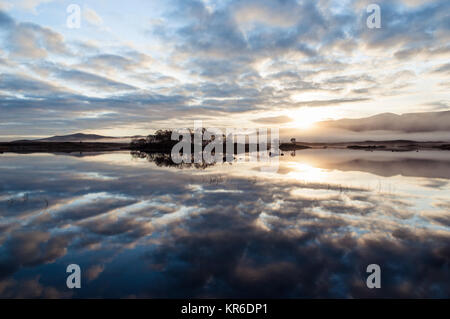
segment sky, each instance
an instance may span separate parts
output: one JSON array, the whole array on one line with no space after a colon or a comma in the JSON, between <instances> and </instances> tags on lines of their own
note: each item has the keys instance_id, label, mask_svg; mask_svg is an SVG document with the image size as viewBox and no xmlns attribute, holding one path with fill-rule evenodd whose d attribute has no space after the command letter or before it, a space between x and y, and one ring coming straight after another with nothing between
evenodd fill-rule
<instances>
[{"instance_id":1,"label":"sky","mask_svg":"<svg viewBox=\"0 0 450 319\"><path fill-rule=\"evenodd\" d=\"M445 111L450 110L450 1L394 0L385 1L327 0L306 1L296 0L229 0L129 1L102 0L92 1L14 0L0 1L0 141L23 137L36 137L84 132L113 136L146 135L159 128L192 127L195 120L202 120L207 127L275 127L308 131L318 122L346 118L354 119L388 112L396 114ZM369 28L367 6L372 3L379 5L381 14L381 28ZM67 21L71 14L68 10L70 3L80 6L80 28L69 28Z\"/></svg>"}]
</instances>

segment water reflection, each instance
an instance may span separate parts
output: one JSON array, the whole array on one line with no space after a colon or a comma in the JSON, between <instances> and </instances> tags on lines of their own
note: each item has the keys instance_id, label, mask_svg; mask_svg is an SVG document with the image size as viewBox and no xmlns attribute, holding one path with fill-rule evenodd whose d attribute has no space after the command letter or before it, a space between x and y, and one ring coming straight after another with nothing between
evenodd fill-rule
<instances>
[{"instance_id":1,"label":"water reflection","mask_svg":"<svg viewBox=\"0 0 450 319\"><path fill-rule=\"evenodd\" d=\"M143 158L124 152L75 157L44 154L16 155L3 153L0 157L0 297L300 297L449 297L450 219L449 154L445 152L427 152L399 154L338 150L307 150L281 157L278 173L261 172L257 163L218 164L200 169L190 168L180 170L164 164L160 157ZM80 264L83 273L82 289L72 291L65 287L66 266L72 263ZM382 289L366 289L366 265L378 263L382 269Z\"/></svg>"},{"instance_id":2,"label":"water reflection","mask_svg":"<svg viewBox=\"0 0 450 319\"><path fill-rule=\"evenodd\" d=\"M210 166L214 166L214 162L209 164L204 161L200 163L195 163L192 159L191 163L184 161L180 163L176 163L173 161L170 153L153 153L137 151L133 151L130 153L133 158L145 159L149 162L154 163L159 167L171 167L183 169L184 168L189 168L204 169Z\"/></svg>"}]
</instances>

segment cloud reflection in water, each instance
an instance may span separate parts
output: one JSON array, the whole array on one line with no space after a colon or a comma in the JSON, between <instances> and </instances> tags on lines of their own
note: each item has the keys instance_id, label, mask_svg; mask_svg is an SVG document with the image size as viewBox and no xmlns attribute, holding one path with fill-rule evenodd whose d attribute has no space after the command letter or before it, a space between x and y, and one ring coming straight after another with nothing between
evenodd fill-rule
<instances>
[{"instance_id":1,"label":"cloud reflection in water","mask_svg":"<svg viewBox=\"0 0 450 319\"><path fill-rule=\"evenodd\" d=\"M430 152L399 154L325 150L308 150L281 157L279 173L261 173L256 163L219 164L201 169L190 168L180 169L149 163L146 158L136 158L125 152L81 157L50 155L21 155L3 154L0 158L0 297L269 297L449 297L450 221L449 183L450 157L446 152ZM82 289L71 291L65 287L65 267L71 263L80 264L83 276ZM369 290L365 287L366 265L378 263L382 269L382 289Z\"/></svg>"}]
</instances>

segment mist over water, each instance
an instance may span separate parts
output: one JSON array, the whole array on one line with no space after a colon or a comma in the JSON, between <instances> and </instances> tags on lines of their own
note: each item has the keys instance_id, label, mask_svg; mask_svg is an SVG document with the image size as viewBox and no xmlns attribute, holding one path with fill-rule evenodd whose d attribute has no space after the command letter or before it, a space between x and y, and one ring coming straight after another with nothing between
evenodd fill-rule
<instances>
[{"instance_id":1,"label":"mist over water","mask_svg":"<svg viewBox=\"0 0 450 319\"><path fill-rule=\"evenodd\" d=\"M282 155L277 172L262 172L259 163L227 163L197 167L177 167L157 156L138 156L123 152L73 156L48 154L0 154L0 297L143 297L164 298L225 297L273 298L362 297L450 297L450 152L434 151L400 153L310 149ZM74 263L81 266L83 288L71 290L66 287L66 266ZM382 270L381 289L368 289L366 267L370 264L379 264Z\"/></svg>"}]
</instances>

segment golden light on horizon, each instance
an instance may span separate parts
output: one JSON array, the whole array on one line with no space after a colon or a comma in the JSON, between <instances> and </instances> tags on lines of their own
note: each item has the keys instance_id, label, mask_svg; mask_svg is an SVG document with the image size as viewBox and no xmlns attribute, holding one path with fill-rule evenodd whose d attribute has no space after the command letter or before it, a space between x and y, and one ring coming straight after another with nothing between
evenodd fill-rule
<instances>
[{"instance_id":1,"label":"golden light on horizon","mask_svg":"<svg viewBox=\"0 0 450 319\"><path fill-rule=\"evenodd\" d=\"M328 108L317 107L313 108L309 107L305 107L299 109L287 111L285 115L289 116L293 121L287 124L287 127L291 128L304 129L309 129L313 127L318 122L330 119L333 119L337 117L337 115L335 111Z\"/></svg>"}]
</instances>

